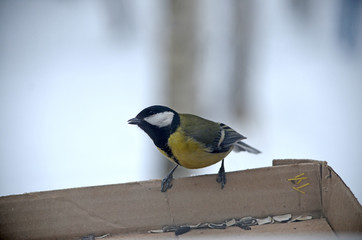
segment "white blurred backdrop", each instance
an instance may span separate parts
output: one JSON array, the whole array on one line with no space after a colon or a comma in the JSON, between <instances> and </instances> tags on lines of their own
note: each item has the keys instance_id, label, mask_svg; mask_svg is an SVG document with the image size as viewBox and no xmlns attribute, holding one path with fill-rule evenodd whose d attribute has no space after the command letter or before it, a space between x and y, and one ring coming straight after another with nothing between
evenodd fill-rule
<instances>
[{"instance_id":1,"label":"white blurred backdrop","mask_svg":"<svg viewBox=\"0 0 362 240\"><path fill-rule=\"evenodd\" d=\"M84 0L66 1L18 1L2 0L0 7L0 196L20 193L144 180L164 177L165 161L154 147L152 141L141 130L126 123L147 105L162 104L177 107L177 111L190 112L230 125L248 138L246 142L262 151L261 155L239 154L231 153L224 163L227 171L270 166L273 158L304 158L328 161L361 202L362 194L359 177L362 167L362 2L350 0L318 1L206 1L143 1ZM185 4L192 8L192 59L193 72L187 87L177 92L181 100L171 99L169 90L172 85L170 67L173 61L168 53L178 39L174 39L174 16ZM194 174L217 173L219 164L201 170L186 171L186 175ZM193 102L187 105L189 93Z\"/></svg>"}]
</instances>

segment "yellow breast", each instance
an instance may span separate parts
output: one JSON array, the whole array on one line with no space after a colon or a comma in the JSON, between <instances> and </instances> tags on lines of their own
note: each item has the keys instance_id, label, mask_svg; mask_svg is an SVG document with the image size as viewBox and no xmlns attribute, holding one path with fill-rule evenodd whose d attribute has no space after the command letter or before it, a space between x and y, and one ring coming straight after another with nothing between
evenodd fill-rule
<instances>
[{"instance_id":1,"label":"yellow breast","mask_svg":"<svg viewBox=\"0 0 362 240\"><path fill-rule=\"evenodd\" d=\"M192 138L185 136L179 129L175 132L169 137L168 144L172 151L172 152L179 162L181 166L192 169L201 168L209 166L218 162L225 158L230 152L232 149L231 147L229 151L221 153L211 153L206 151L205 146L196 141Z\"/></svg>"}]
</instances>

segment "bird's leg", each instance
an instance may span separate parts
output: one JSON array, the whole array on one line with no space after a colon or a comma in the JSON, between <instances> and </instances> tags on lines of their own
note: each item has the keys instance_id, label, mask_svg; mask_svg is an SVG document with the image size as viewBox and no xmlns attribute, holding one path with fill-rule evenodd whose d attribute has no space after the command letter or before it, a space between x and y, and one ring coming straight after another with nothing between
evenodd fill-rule
<instances>
[{"instance_id":1,"label":"bird's leg","mask_svg":"<svg viewBox=\"0 0 362 240\"><path fill-rule=\"evenodd\" d=\"M165 192L170 188L172 187L172 183L171 183L173 179L173 174L176 169L179 165L177 164L168 174L162 181L161 188L161 192Z\"/></svg>"},{"instance_id":2,"label":"bird's leg","mask_svg":"<svg viewBox=\"0 0 362 240\"><path fill-rule=\"evenodd\" d=\"M219 183L221 183L221 189L223 189L225 184L226 184L226 177L224 165L224 160L223 158L221 166L218 172L218 176L216 180Z\"/></svg>"}]
</instances>

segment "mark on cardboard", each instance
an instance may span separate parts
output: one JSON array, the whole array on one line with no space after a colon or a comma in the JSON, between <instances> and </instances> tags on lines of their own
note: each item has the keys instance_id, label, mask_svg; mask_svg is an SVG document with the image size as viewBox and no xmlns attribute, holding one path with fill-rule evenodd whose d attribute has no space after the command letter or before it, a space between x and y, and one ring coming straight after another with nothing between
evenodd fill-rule
<instances>
[{"instance_id":1,"label":"mark on cardboard","mask_svg":"<svg viewBox=\"0 0 362 240\"><path fill-rule=\"evenodd\" d=\"M301 184L303 180L307 180L309 178L304 176L306 174L302 173L292 178L289 178L288 181L293 182L291 183L295 184L299 186L293 186L292 188L297 191L303 194L305 194L305 192L301 190L303 188L311 184L309 183L307 183L300 185Z\"/></svg>"}]
</instances>

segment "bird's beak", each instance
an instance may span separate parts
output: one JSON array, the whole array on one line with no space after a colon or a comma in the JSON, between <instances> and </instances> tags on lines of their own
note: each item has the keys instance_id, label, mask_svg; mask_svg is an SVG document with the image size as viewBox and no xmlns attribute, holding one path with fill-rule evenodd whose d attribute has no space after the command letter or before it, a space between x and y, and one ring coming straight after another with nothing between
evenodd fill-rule
<instances>
[{"instance_id":1,"label":"bird's beak","mask_svg":"<svg viewBox=\"0 0 362 240\"><path fill-rule=\"evenodd\" d=\"M142 120L141 120L137 118L133 118L129 120L128 119L128 124L132 124L136 125L140 124Z\"/></svg>"}]
</instances>

